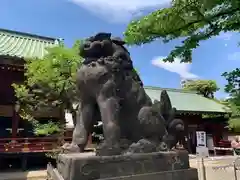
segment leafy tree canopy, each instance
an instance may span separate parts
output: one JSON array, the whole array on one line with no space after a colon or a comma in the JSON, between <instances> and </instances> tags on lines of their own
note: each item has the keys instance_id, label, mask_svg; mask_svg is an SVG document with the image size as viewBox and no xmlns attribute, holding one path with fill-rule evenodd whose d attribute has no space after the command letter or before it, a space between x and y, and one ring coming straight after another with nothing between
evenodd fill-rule
<instances>
[{"instance_id":1,"label":"leafy tree canopy","mask_svg":"<svg viewBox=\"0 0 240 180\"><path fill-rule=\"evenodd\" d=\"M53 125L56 123L51 123L51 121L49 125L40 125L37 121L33 116L33 112L38 111L43 109L48 110L54 109L58 108L62 115L61 119L64 118L64 112L66 109L73 113L75 112L73 104L76 100L76 96L75 77L78 66L81 65L81 58L78 54L79 49L80 41L76 41L72 48L68 48L63 45L47 49L48 53L41 59L30 59L26 60L25 69L25 73L26 79L23 84L13 84L15 91L16 96L20 102L21 108L21 114L24 119L32 120L33 124L36 126L35 130L37 134L51 134L54 130L60 130Z\"/></svg>"},{"instance_id":2,"label":"leafy tree canopy","mask_svg":"<svg viewBox=\"0 0 240 180\"><path fill-rule=\"evenodd\" d=\"M230 97L227 101L232 111L232 113L231 117L229 121L229 127L235 131L240 132L240 69L238 68L237 68L234 70L229 72L225 72L221 75L226 78L227 82L227 83L225 86L225 90L228 94L229 92Z\"/></svg>"},{"instance_id":3,"label":"leafy tree canopy","mask_svg":"<svg viewBox=\"0 0 240 180\"><path fill-rule=\"evenodd\" d=\"M225 72L221 75L226 78L227 82L226 86L225 87L225 91L230 94L231 100L235 102L234 103L238 106L240 106L240 69L238 68L237 68L232 71L228 72Z\"/></svg>"},{"instance_id":4,"label":"leafy tree canopy","mask_svg":"<svg viewBox=\"0 0 240 180\"><path fill-rule=\"evenodd\" d=\"M195 91L204 96L205 97L210 98L214 98L214 93L220 89L218 87L216 81L212 80L194 80L186 82L186 84L184 84L183 89L194 91Z\"/></svg>"},{"instance_id":5,"label":"leafy tree canopy","mask_svg":"<svg viewBox=\"0 0 240 180\"><path fill-rule=\"evenodd\" d=\"M191 55L193 50L199 46L200 41L206 40L214 36L219 35L220 32L234 31L239 32L240 30L240 0L172 0L171 7L158 10L138 20L133 21L129 24L125 33L125 39L127 43L131 45L135 44L139 45L144 43L148 43L154 40L161 38L165 43L178 38L184 38L181 45L175 47L164 61L173 62L175 57L180 57L183 62L191 62L192 60Z\"/></svg>"},{"instance_id":6,"label":"leafy tree canopy","mask_svg":"<svg viewBox=\"0 0 240 180\"><path fill-rule=\"evenodd\" d=\"M229 128L232 129L237 132L240 132L240 106L238 106L235 104L231 102L229 102L229 107L231 108L232 112L232 114L229 120L228 125L229 123Z\"/></svg>"}]
</instances>

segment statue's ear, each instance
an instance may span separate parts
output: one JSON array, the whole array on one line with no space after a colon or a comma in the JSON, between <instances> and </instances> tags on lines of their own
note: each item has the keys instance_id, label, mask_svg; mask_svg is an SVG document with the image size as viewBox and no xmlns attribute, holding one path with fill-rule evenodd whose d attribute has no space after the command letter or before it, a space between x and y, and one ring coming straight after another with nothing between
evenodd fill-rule
<instances>
[{"instance_id":1,"label":"statue's ear","mask_svg":"<svg viewBox=\"0 0 240 180\"><path fill-rule=\"evenodd\" d=\"M122 45L126 44L126 42L120 38L118 37L114 37L110 40L112 40L112 42L118 45L124 46Z\"/></svg>"},{"instance_id":2,"label":"statue's ear","mask_svg":"<svg viewBox=\"0 0 240 180\"><path fill-rule=\"evenodd\" d=\"M106 39L110 39L111 37L111 33L99 32L101 33L97 33L94 37L94 40L97 41L101 41Z\"/></svg>"}]
</instances>

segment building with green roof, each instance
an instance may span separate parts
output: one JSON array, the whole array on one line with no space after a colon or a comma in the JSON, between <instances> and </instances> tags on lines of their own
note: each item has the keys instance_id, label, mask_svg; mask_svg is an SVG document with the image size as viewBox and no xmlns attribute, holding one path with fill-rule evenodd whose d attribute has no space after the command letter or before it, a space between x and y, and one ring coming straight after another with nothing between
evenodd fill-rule
<instances>
[{"instance_id":1,"label":"building with green roof","mask_svg":"<svg viewBox=\"0 0 240 180\"><path fill-rule=\"evenodd\" d=\"M228 119L224 116L230 114L231 114L231 110L227 107L223 105L212 99L204 97L196 92L179 89L162 88L147 86L144 87L146 93L151 97L152 101L156 100L160 100L160 95L162 90L166 90L168 94L171 101L173 107L177 108L178 118L183 119L185 126L185 133L188 140L185 146L191 153L196 153L196 131L204 130L209 135L213 138L214 145L218 147L218 143L222 138L224 132L226 132L226 123ZM203 118L203 115L217 115L217 118Z\"/></svg>"},{"instance_id":2,"label":"building with green roof","mask_svg":"<svg viewBox=\"0 0 240 180\"><path fill-rule=\"evenodd\" d=\"M152 101L156 100L160 100L160 94L162 90L166 90L167 91L171 101L173 107L177 108L178 113L199 114L226 114L231 113L230 109L227 107L211 99L203 97L202 95L197 94L197 92L190 91L179 89L175 89L159 88L155 87L145 86L144 88L146 92L150 97Z\"/></svg>"},{"instance_id":3,"label":"building with green roof","mask_svg":"<svg viewBox=\"0 0 240 180\"><path fill-rule=\"evenodd\" d=\"M61 39L54 38L41 36L22 32L4 29L0 29L0 63L1 75L0 80L4 81L5 86L3 86L7 88L1 88L1 92L0 101L6 104L12 104L14 101L13 94L13 90L11 86L12 83L15 82L23 81L24 77L23 70L24 72L24 67L25 59L30 58L41 58L47 53L46 48L57 46L61 43Z\"/></svg>"},{"instance_id":4,"label":"building with green roof","mask_svg":"<svg viewBox=\"0 0 240 180\"><path fill-rule=\"evenodd\" d=\"M52 38L26 33L15 31L3 29L0 29L0 56L6 56L20 58L34 58L32 57L42 58L46 53L46 49L47 47L51 47L59 45L61 39Z\"/></svg>"},{"instance_id":5,"label":"building with green roof","mask_svg":"<svg viewBox=\"0 0 240 180\"><path fill-rule=\"evenodd\" d=\"M61 43L61 39L54 38L16 31L4 29L0 29L0 81L2 85L0 89L0 120L1 122L0 137L8 137L7 134L11 134L10 138L11 137L15 138L17 135L19 122L21 126L21 121L19 121L19 116L17 115L16 108L15 104L16 100L12 86L12 83L22 83L24 80L24 67L25 59L30 58L41 58L47 53L46 48L57 46ZM2 130L3 125L5 127Z\"/></svg>"}]
</instances>

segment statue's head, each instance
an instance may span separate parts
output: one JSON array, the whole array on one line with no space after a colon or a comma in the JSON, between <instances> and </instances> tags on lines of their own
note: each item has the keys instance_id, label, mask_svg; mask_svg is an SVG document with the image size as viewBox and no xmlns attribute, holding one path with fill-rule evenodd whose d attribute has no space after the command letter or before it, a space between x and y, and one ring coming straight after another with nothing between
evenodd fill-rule
<instances>
[{"instance_id":1,"label":"statue's head","mask_svg":"<svg viewBox=\"0 0 240 180\"><path fill-rule=\"evenodd\" d=\"M86 39L80 47L80 56L81 56L86 59L98 59L102 57L106 57L111 56L115 53L115 51L121 47L124 51L128 51L122 46L126 43L124 41L119 38L111 38L111 33L106 33L100 32L102 33L97 33L97 34Z\"/></svg>"}]
</instances>

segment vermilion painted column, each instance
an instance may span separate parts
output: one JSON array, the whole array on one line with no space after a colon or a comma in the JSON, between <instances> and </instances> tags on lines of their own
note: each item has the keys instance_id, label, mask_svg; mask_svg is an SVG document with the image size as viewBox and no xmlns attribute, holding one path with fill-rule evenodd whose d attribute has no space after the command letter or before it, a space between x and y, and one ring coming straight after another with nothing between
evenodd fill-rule
<instances>
[{"instance_id":1,"label":"vermilion painted column","mask_svg":"<svg viewBox=\"0 0 240 180\"><path fill-rule=\"evenodd\" d=\"M14 105L13 107L13 111L12 124L12 136L10 137L15 138L16 138L17 134L17 125L16 121L17 121L15 109Z\"/></svg>"},{"instance_id":2,"label":"vermilion painted column","mask_svg":"<svg viewBox=\"0 0 240 180\"><path fill-rule=\"evenodd\" d=\"M20 105L15 105L13 106L13 110L12 125L12 138L17 138L18 128L20 117L18 113L19 108L18 106Z\"/></svg>"}]
</instances>

